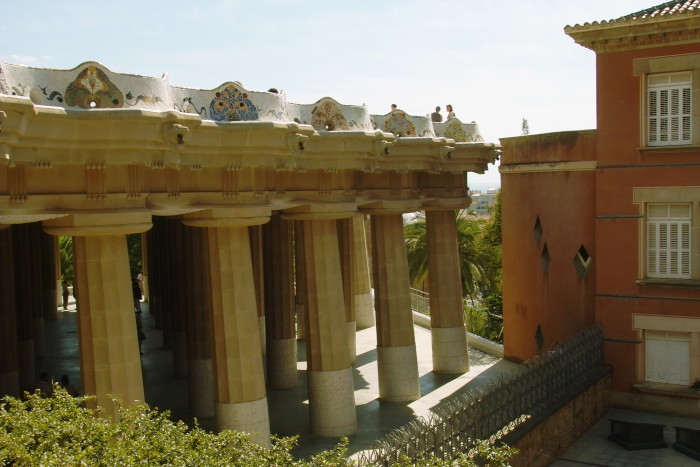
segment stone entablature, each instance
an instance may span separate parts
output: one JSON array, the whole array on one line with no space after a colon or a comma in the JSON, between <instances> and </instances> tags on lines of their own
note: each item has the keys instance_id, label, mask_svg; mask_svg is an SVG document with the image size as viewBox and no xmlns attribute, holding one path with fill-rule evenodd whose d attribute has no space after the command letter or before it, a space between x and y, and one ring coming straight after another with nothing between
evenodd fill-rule
<instances>
[{"instance_id":1,"label":"stone entablature","mask_svg":"<svg viewBox=\"0 0 700 467\"><path fill-rule=\"evenodd\" d=\"M0 224L37 221L85 211L148 211L160 215L177 215L224 206L266 206L273 210L292 209L311 204L350 204L354 210L389 202L415 201L418 205L463 207L469 203L464 172L483 173L499 154L494 143L464 143L435 135L430 120L396 111L386 118L401 116L422 132L416 136L400 135L374 128L366 107L341 105L329 97L309 105L287 104L284 94L247 92L239 83L227 83L212 91L192 90L167 86L167 80L113 73L95 62L87 62L71 70L44 70L0 63Z\"/></svg>"}]
</instances>

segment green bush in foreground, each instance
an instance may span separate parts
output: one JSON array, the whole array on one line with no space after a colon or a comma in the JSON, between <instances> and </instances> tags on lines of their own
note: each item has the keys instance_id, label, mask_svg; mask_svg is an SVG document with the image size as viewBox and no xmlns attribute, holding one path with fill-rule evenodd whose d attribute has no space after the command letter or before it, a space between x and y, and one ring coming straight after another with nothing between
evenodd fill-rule
<instances>
[{"instance_id":1,"label":"green bush in foreground","mask_svg":"<svg viewBox=\"0 0 700 467\"><path fill-rule=\"evenodd\" d=\"M251 441L246 433L227 431L212 433L197 427L191 428L181 422L170 421L168 412L159 412L142 403L126 407L118 405L120 416L117 422L95 416L100 409L86 408L84 403L89 397L72 397L57 385L52 398L43 398L38 394L31 394L24 400L8 397L0 404L0 465L5 466L104 466L161 465L184 466L244 466L248 467L264 465L287 466L351 466L355 463L346 457L348 439L343 439L334 449L320 453L308 460L295 459L290 452L296 442L295 438L272 438L271 447L265 448ZM489 466L506 466L510 457L515 451L507 447L493 448L484 443L479 447L480 454ZM415 462L408 461L397 465L467 466L476 464L466 458L449 461L431 459Z\"/></svg>"}]
</instances>

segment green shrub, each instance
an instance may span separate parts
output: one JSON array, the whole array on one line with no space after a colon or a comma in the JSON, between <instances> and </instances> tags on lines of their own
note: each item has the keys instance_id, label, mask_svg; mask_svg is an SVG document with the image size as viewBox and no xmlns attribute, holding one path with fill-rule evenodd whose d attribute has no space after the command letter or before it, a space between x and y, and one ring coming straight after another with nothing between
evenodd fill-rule
<instances>
[{"instance_id":1,"label":"green shrub","mask_svg":"<svg viewBox=\"0 0 700 467\"><path fill-rule=\"evenodd\" d=\"M27 394L25 400L7 397L0 402L0 466L131 466L136 465L201 466L242 466L249 467L265 465L286 466L351 466L355 463L346 457L348 440L344 437L335 448L321 453L308 460L294 459L290 452L297 438L272 438L271 447L267 448L252 442L247 434L225 430L219 433L208 432L198 427L190 428L182 422L174 422L169 419L169 412L159 412L143 402L125 407L115 400L119 415L116 421L96 416L100 409L85 408L85 402L89 397L72 397L57 385L52 398L43 398L38 394ZM492 458L487 465L504 466L513 451L508 448L494 448L483 445L484 459ZM464 456L458 460L444 461L429 459L415 463L409 461L396 465L457 466L476 465ZM504 457L505 463L491 463Z\"/></svg>"}]
</instances>

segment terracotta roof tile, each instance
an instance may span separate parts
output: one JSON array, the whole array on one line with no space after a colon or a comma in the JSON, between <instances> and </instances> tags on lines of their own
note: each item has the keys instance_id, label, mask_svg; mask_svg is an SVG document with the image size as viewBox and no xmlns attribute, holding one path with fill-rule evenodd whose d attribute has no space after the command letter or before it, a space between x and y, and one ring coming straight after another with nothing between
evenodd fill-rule
<instances>
[{"instance_id":1,"label":"terracotta roof tile","mask_svg":"<svg viewBox=\"0 0 700 467\"><path fill-rule=\"evenodd\" d=\"M612 26L627 23L631 21L640 22L671 16L686 16L700 14L700 0L687 0L683 1L670 1L620 17L616 19L597 21L591 23L587 22L582 25L577 23L575 26L567 26L567 30L587 29L592 26Z\"/></svg>"}]
</instances>

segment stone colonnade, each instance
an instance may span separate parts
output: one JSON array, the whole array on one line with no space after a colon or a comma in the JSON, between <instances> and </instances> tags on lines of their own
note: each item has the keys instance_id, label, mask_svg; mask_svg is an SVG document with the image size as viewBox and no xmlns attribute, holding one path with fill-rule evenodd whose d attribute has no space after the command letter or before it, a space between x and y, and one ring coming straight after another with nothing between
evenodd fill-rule
<instances>
[{"instance_id":1,"label":"stone colonnade","mask_svg":"<svg viewBox=\"0 0 700 467\"><path fill-rule=\"evenodd\" d=\"M44 233L72 236L74 242L82 385L86 394L97 394L97 404L112 410L107 394L114 394L127 401L144 400L136 321L134 317L125 234L148 231L146 256L151 278L151 307L164 331L164 343L173 350L173 373L188 380L190 411L195 417L216 417L217 427L250 431L262 443L270 437L266 391L296 386L296 341L301 333L306 342L311 431L320 436L350 435L357 429L352 368L355 356L354 329L374 326L376 310L380 399L388 401L411 401L420 397L420 391L401 209L354 211L272 211L268 208L212 209L168 218L147 213L74 215L43 221ZM0 283L0 297L3 301L0 382L4 394L15 394L34 383L35 340L41 340L33 310L15 304L28 298L23 290L41 287L30 267L44 268L48 249L22 267L12 258L26 258L33 247L24 231L30 228L43 236L39 222L0 230L0 269L6 279ZM427 217L432 305L434 372L457 373L468 371L453 210L428 211ZM366 214L370 214L372 273L375 297L373 306L366 235ZM259 303L264 302L264 320L260 321Z\"/></svg>"}]
</instances>

